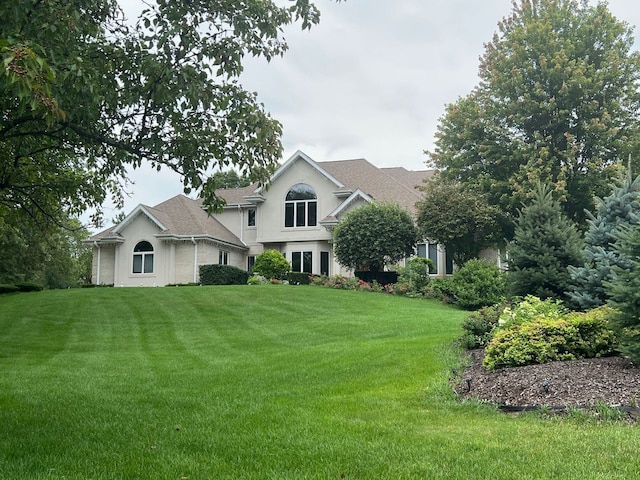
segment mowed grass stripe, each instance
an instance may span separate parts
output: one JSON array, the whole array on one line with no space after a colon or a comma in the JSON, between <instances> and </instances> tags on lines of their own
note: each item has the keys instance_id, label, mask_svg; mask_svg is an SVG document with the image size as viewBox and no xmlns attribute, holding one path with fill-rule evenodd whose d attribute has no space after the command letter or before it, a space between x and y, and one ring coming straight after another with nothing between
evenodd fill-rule
<instances>
[{"instance_id":1,"label":"mowed grass stripe","mask_svg":"<svg viewBox=\"0 0 640 480\"><path fill-rule=\"evenodd\" d=\"M0 479L140 479L392 478L624 478L640 468L638 456L633 454L637 434L633 427L622 425L593 425L504 416L481 404L457 403L446 379L458 358L450 346L465 313L438 303L379 294L292 286L243 286L53 291L0 297Z\"/></svg>"}]
</instances>

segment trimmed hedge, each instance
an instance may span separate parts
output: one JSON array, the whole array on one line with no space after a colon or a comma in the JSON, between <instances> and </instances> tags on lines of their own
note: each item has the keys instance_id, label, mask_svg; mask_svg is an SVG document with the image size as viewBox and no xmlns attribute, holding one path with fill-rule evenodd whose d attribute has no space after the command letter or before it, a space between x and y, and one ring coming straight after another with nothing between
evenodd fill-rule
<instances>
[{"instance_id":1,"label":"trimmed hedge","mask_svg":"<svg viewBox=\"0 0 640 480\"><path fill-rule=\"evenodd\" d=\"M381 285L393 284L397 283L398 279L398 272L386 271L373 272L369 271L356 271L355 275L358 279L368 283L372 283L375 279Z\"/></svg>"},{"instance_id":2,"label":"trimmed hedge","mask_svg":"<svg viewBox=\"0 0 640 480\"><path fill-rule=\"evenodd\" d=\"M30 282L19 282L15 284L0 284L0 294L14 293L19 292L23 292L42 291L44 286L34 283Z\"/></svg>"},{"instance_id":3,"label":"trimmed hedge","mask_svg":"<svg viewBox=\"0 0 640 480\"><path fill-rule=\"evenodd\" d=\"M311 273L301 272L287 272L286 278L289 283L293 285L306 285L310 284Z\"/></svg>"},{"instance_id":4,"label":"trimmed hedge","mask_svg":"<svg viewBox=\"0 0 640 480\"><path fill-rule=\"evenodd\" d=\"M0 294L15 293L20 291L20 290L16 285L10 284L0 284Z\"/></svg>"},{"instance_id":5,"label":"trimmed hedge","mask_svg":"<svg viewBox=\"0 0 640 480\"><path fill-rule=\"evenodd\" d=\"M16 287L22 292L42 291L43 290L43 286L32 282L18 282L20 283L16 283Z\"/></svg>"},{"instance_id":6,"label":"trimmed hedge","mask_svg":"<svg viewBox=\"0 0 640 480\"><path fill-rule=\"evenodd\" d=\"M200 281L202 285L245 285L249 277L249 273L234 266L226 265L213 264L211 265L204 265L200 266Z\"/></svg>"}]
</instances>

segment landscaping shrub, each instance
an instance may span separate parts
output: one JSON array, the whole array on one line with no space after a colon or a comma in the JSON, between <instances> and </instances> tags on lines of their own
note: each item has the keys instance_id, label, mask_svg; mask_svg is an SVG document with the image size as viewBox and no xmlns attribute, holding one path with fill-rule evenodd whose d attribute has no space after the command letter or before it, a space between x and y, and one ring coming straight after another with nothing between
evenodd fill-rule
<instances>
[{"instance_id":1,"label":"landscaping shrub","mask_svg":"<svg viewBox=\"0 0 640 480\"><path fill-rule=\"evenodd\" d=\"M459 340L460 345L466 349L483 348L487 346L492 337L494 331L498 325L500 316L505 307L503 303L484 307L474 312L470 313L462 323L463 334Z\"/></svg>"},{"instance_id":2,"label":"landscaping shrub","mask_svg":"<svg viewBox=\"0 0 640 480\"><path fill-rule=\"evenodd\" d=\"M429 259L421 257L415 257L408 260L406 266L398 268L398 282L406 283L411 291L420 292L426 287L430 280L429 271L434 268L433 262Z\"/></svg>"},{"instance_id":3,"label":"landscaping shrub","mask_svg":"<svg viewBox=\"0 0 640 480\"><path fill-rule=\"evenodd\" d=\"M340 289L355 290L359 288L360 284L360 280L356 278L350 277L345 277L341 275L332 275L334 276L324 277L323 287L324 286L331 288Z\"/></svg>"},{"instance_id":4,"label":"landscaping shrub","mask_svg":"<svg viewBox=\"0 0 640 480\"><path fill-rule=\"evenodd\" d=\"M249 277L249 273L234 266L226 265L213 264L211 265L204 265L200 266L200 281L202 285L242 285L246 284Z\"/></svg>"},{"instance_id":5,"label":"landscaping shrub","mask_svg":"<svg viewBox=\"0 0 640 480\"><path fill-rule=\"evenodd\" d=\"M458 270L453 275L452 285L455 301L459 306L465 309L474 310L482 307L496 304L504 300L505 294L505 286L504 273L492 262L486 260L476 259L472 259L467 262Z\"/></svg>"},{"instance_id":6,"label":"landscaping shrub","mask_svg":"<svg viewBox=\"0 0 640 480\"><path fill-rule=\"evenodd\" d=\"M270 279L280 279L284 278L285 274L290 271L290 266L283 254L273 249L268 249L257 256L253 268L253 272Z\"/></svg>"},{"instance_id":7,"label":"landscaping shrub","mask_svg":"<svg viewBox=\"0 0 640 480\"><path fill-rule=\"evenodd\" d=\"M381 284L395 284L398 280L398 273L389 271L378 271L374 272L370 271L356 271L355 276L359 279L365 282L370 283L376 281Z\"/></svg>"},{"instance_id":8,"label":"landscaping shrub","mask_svg":"<svg viewBox=\"0 0 640 480\"><path fill-rule=\"evenodd\" d=\"M444 278L436 278L431 280L424 289L424 296L427 298L436 299L446 303L455 303L455 294L451 277L446 277Z\"/></svg>"},{"instance_id":9,"label":"landscaping shrub","mask_svg":"<svg viewBox=\"0 0 640 480\"><path fill-rule=\"evenodd\" d=\"M310 278L311 274L304 272L287 272L286 278L290 284L295 285L306 285L310 284Z\"/></svg>"},{"instance_id":10,"label":"landscaping shrub","mask_svg":"<svg viewBox=\"0 0 640 480\"><path fill-rule=\"evenodd\" d=\"M539 316L556 319L561 318L568 314L569 310L565 307L561 301L549 298L543 300L532 295L527 295L524 299L515 305L515 307L506 306L500 316L499 325L503 327L508 327L514 324L518 324L535 320Z\"/></svg>"},{"instance_id":11,"label":"landscaping shrub","mask_svg":"<svg viewBox=\"0 0 640 480\"><path fill-rule=\"evenodd\" d=\"M43 286L39 284L32 282L19 282L14 285L18 288L18 289L21 292L43 291Z\"/></svg>"},{"instance_id":12,"label":"landscaping shrub","mask_svg":"<svg viewBox=\"0 0 640 480\"><path fill-rule=\"evenodd\" d=\"M0 294L14 293L19 292L19 288L15 285L9 284L0 284Z\"/></svg>"},{"instance_id":13,"label":"landscaping shrub","mask_svg":"<svg viewBox=\"0 0 640 480\"><path fill-rule=\"evenodd\" d=\"M266 277L259 275L252 275L248 278L247 283L249 285L261 285L269 283L269 281Z\"/></svg>"},{"instance_id":14,"label":"landscaping shrub","mask_svg":"<svg viewBox=\"0 0 640 480\"><path fill-rule=\"evenodd\" d=\"M489 369L545 363L555 361L598 357L613 353L617 344L615 336L609 325L608 318L613 314L609 311L598 309L584 314L574 313L561 317L539 315L533 320L520 323L511 323L508 327L498 329L486 349L484 364Z\"/></svg>"}]
</instances>

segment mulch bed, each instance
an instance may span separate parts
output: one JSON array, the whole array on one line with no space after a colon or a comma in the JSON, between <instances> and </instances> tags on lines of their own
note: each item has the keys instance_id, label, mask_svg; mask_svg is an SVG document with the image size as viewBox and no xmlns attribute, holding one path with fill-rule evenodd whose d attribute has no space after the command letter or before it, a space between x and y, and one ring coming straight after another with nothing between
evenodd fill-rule
<instances>
[{"instance_id":1,"label":"mulch bed","mask_svg":"<svg viewBox=\"0 0 640 480\"><path fill-rule=\"evenodd\" d=\"M640 416L640 370L630 360L620 357L610 357L557 362L535 365L488 370L482 366L484 350L474 350L469 352L471 364L460 374L456 376L453 388L463 398L474 398L495 404L505 411L520 411L536 409L543 406L558 409L563 409L568 407L587 408L604 405L621 408L635 418Z\"/></svg>"}]
</instances>

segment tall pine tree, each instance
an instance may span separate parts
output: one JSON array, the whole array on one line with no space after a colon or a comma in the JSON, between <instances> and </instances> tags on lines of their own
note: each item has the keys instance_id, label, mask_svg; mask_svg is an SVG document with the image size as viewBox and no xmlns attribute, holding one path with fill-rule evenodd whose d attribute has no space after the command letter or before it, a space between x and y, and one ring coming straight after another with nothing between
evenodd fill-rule
<instances>
[{"instance_id":1,"label":"tall pine tree","mask_svg":"<svg viewBox=\"0 0 640 480\"><path fill-rule=\"evenodd\" d=\"M515 229L514 239L509 248L509 274L508 281L511 294L519 296L530 294L543 298L555 298L565 301L570 279L568 266L582 264L582 253L583 241L577 228L565 215L559 202L553 198L551 188L539 182L533 193L533 202L521 210Z\"/></svg>"},{"instance_id":2,"label":"tall pine tree","mask_svg":"<svg viewBox=\"0 0 640 480\"><path fill-rule=\"evenodd\" d=\"M595 216L588 212L588 229L585 235L584 265L579 267L569 267L572 283L568 296L574 305L584 310L605 304L607 300L607 289L604 282L610 280L612 267L617 266L623 269L630 268L629 258L615 248L616 235L621 225L632 225L640 223L640 176L633 179L630 172L617 184L612 185L612 193L603 199L596 198L597 211Z\"/></svg>"}]
</instances>

